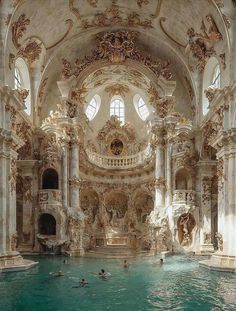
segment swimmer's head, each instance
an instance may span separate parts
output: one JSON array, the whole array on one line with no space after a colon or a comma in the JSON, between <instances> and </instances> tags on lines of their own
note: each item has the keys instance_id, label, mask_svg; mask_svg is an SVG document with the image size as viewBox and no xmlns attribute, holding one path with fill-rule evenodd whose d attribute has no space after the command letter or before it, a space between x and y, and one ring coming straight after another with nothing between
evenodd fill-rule
<instances>
[{"instance_id":1,"label":"swimmer's head","mask_svg":"<svg viewBox=\"0 0 236 311\"><path fill-rule=\"evenodd\" d=\"M100 272L105 273L105 270L103 269L100 270L102 271Z\"/></svg>"}]
</instances>

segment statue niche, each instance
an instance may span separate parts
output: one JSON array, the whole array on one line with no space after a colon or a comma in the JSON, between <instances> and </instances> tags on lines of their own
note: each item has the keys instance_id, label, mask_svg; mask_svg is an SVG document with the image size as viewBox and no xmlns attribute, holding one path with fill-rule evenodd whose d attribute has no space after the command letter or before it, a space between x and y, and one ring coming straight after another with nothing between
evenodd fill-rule
<instances>
[{"instance_id":1,"label":"statue niche","mask_svg":"<svg viewBox=\"0 0 236 311\"><path fill-rule=\"evenodd\" d=\"M128 204L128 200L125 194L120 192L112 192L107 195L107 196L105 200L105 209L108 216L108 225L114 228L119 228L119 229L123 228L123 220L127 211Z\"/></svg>"},{"instance_id":2,"label":"statue niche","mask_svg":"<svg viewBox=\"0 0 236 311\"><path fill-rule=\"evenodd\" d=\"M81 193L81 208L85 215L85 222L89 225L94 223L95 221L96 216L98 213L99 205L99 201L98 194L92 189L88 189L86 190L82 190Z\"/></svg>"},{"instance_id":3,"label":"statue niche","mask_svg":"<svg viewBox=\"0 0 236 311\"><path fill-rule=\"evenodd\" d=\"M179 218L177 222L178 234L179 239L179 243L183 246L190 246L192 242L192 232L196 224L195 220L192 214L190 213L183 213Z\"/></svg>"}]
</instances>

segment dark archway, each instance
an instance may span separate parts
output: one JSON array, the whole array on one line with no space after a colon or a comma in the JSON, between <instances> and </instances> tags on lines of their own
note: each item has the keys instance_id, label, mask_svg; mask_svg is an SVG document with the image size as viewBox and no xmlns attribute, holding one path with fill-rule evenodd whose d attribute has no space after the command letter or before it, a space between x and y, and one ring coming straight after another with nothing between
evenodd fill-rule
<instances>
[{"instance_id":1,"label":"dark archway","mask_svg":"<svg viewBox=\"0 0 236 311\"><path fill-rule=\"evenodd\" d=\"M51 168L48 168L50 169L46 169L43 173L42 180L42 189L58 189L58 174L56 170Z\"/></svg>"},{"instance_id":2,"label":"dark archway","mask_svg":"<svg viewBox=\"0 0 236 311\"><path fill-rule=\"evenodd\" d=\"M54 217L52 215L45 213L46 214L42 214L39 218L39 224L38 222L39 228L39 233L43 235L56 235L56 221Z\"/></svg>"}]
</instances>

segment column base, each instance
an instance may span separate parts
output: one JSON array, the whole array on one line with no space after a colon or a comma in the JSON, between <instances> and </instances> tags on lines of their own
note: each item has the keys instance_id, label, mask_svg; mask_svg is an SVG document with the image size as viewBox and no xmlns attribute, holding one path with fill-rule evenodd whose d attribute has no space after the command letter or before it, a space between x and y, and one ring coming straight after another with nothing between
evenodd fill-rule
<instances>
[{"instance_id":1,"label":"column base","mask_svg":"<svg viewBox=\"0 0 236 311\"><path fill-rule=\"evenodd\" d=\"M67 255L75 257L79 257L84 256L85 252L83 248L79 249L77 249L71 250L66 252Z\"/></svg>"},{"instance_id":2,"label":"column base","mask_svg":"<svg viewBox=\"0 0 236 311\"><path fill-rule=\"evenodd\" d=\"M201 254L212 253L216 252L215 251L213 245L214 244L203 244L201 245L200 246L200 250Z\"/></svg>"},{"instance_id":3,"label":"column base","mask_svg":"<svg viewBox=\"0 0 236 311\"><path fill-rule=\"evenodd\" d=\"M9 252L4 254L0 254L0 271L4 272L17 271L21 271L26 270L33 267L39 263L29 260L23 259L23 258L19 253L19 252L14 251L16 252Z\"/></svg>"},{"instance_id":4,"label":"column base","mask_svg":"<svg viewBox=\"0 0 236 311\"><path fill-rule=\"evenodd\" d=\"M236 256L233 256L225 254L221 252L216 252L218 253L213 254L209 260L200 261L199 264L199 265L209 269L212 270L226 272L231 272L235 273L236 271Z\"/></svg>"}]
</instances>

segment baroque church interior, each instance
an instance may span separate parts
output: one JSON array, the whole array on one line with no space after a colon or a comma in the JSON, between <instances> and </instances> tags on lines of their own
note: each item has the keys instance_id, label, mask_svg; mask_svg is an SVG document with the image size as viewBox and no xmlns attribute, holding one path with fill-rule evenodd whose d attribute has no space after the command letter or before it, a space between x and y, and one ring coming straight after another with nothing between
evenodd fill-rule
<instances>
[{"instance_id":1,"label":"baroque church interior","mask_svg":"<svg viewBox=\"0 0 236 311\"><path fill-rule=\"evenodd\" d=\"M0 60L0 267L4 269L32 267L35 263L24 258L24 254L66 254L72 256L102 257L121 254L132 256L153 255L164 253L190 253L211 255L200 263L205 267L227 271L236 271L236 176L236 85L235 81L236 65L236 0L111 0L0 0L1 37Z\"/></svg>"}]
</instances>

